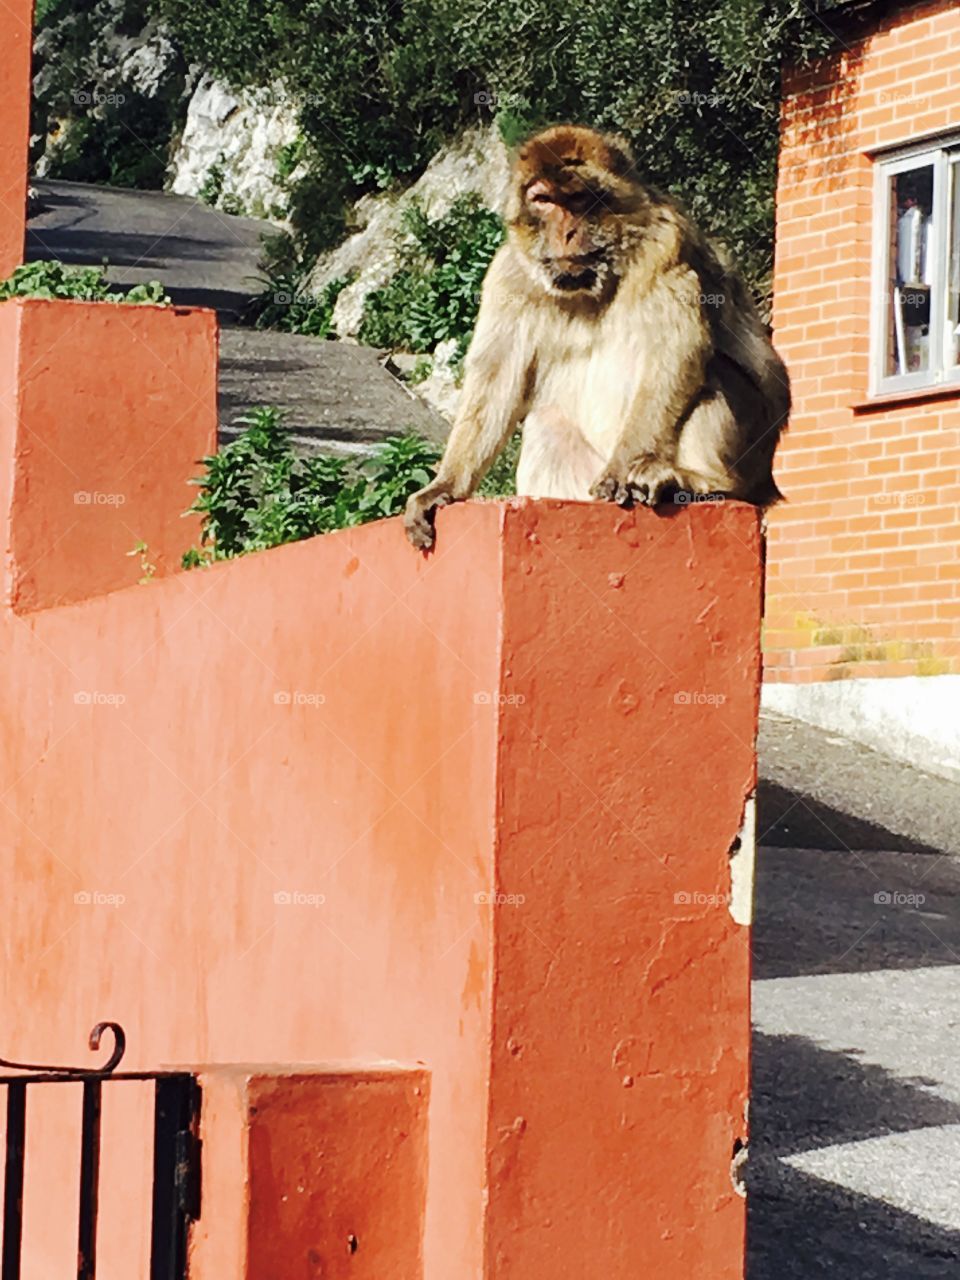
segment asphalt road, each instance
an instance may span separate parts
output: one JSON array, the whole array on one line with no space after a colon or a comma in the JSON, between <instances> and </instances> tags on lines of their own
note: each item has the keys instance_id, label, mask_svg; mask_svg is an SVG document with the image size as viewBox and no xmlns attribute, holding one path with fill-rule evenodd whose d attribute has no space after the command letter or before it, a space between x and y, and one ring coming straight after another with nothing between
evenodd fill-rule
<instances>
[{"instance_id":1,"label":"asphalt road","mask_svg":"<svg viewBox=\"0 0 960 1280\"><path fill-rule=\"evenodd\" d=\"M119 287L158 279L176 304L216 308L221 318L219 386L221 439L230 439L238 433L240 420L254 405L276 405L283 409L286 422L303 450L347 454L363 452L383 437L413 428L439 441L446 437L447 423L384 368L376 351L363 346L238 327L237 319L248 299L263 289L260 264L263 236L277 230L265 221L223 214L189 197L38 180L41 207L28 221L27 255L30 260L53 258L80 266L108 263L108 280Z\"/></svg>"},{"instance_id":2,"label":"asphalt road","mask_svg":"<svg viewBox=\"0 0 960 1280\"><path fill-rule=\"evenodd\" d=\"M754 1049L749 1176L748 1280L957 1280L960 1274L960 963L960 785L924 774L851 743L781 717L765 716L761 724L757 909L754 939Z\"/></svg>"}]
</instances>

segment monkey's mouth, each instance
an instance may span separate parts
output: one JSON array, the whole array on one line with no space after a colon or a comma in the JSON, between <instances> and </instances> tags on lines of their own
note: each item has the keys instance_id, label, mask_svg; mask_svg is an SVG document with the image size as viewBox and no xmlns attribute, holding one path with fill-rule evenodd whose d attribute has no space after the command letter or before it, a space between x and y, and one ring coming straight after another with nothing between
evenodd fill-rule
<instances>
[{"instance_id":1,"label":"monkey's mouth","mask_svg":"<svg viewBox=\"0 0 960 1280\"><path fill-rule=\"evenodd\" d=\"M549 260L545 263L551 289L561 294L587 293L596 296L601 291L608 272L607 262L602 251L595 250L585 254Z\"/></svg>"},{"instance_id":2,"label":"monkey's mouth","mask_svg":"<svg viewBox=\"0 0 960 1280\"><path fill-rule=\"evenodd\" d=\"M555 274L552 279L552 283L555 288L563 292L587 291L592 293L596 288L598 281L598 272L591 268L579 271L566 271Z\"/></svg>"}]
</instances>

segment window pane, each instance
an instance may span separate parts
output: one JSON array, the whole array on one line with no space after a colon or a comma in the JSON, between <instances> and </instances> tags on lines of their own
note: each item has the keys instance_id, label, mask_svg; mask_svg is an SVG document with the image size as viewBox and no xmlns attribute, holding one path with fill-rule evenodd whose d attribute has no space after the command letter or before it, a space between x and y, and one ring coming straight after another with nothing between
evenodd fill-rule
<instances>
[{"instance_id":1,"label":"window pane","mask_svg":"<svg viewBox=\"0 0 960 1280\"><path fill-rule=\"evenodd\" d=\"M960 161L951 163L951 228L949 242L947 312L947 322L945 342L947 368L953 368L960 363Z\"/></svg>"},{"instance_id":2,"label":"window pane","mask_svg":"<svg viewBox=\"0 0 960 1280\"><path fill-rule=\"evenodd\" d=\"M888 257L886 375L906 374L929 370L931 366L930 333L931 300L930 296L933 268L933 205L934 165L928 164L893 176L890 181L890 241Z\"/></svg>"}]
</instances>

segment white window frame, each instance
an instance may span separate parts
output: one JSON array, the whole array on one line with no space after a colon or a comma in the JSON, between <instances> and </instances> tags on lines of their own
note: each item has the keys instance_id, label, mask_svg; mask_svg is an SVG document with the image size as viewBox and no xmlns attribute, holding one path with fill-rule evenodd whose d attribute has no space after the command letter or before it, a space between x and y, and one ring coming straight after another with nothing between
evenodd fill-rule
<instances>
[{"instance_id":1,"label":"white window frame","mask_svg":"<svg viewBox=\"0 0 960 1280\"><path fill-rule=\"evenodd\" d=\"M915 390L960 387L960 364L948 366L948 246L953 213L953 166L960 163L960 135L921 143L888 156L874 156L873 253L869 395L875 397ZM930 288L930 369L904 374L887 374L889 248L891 243L889 183L897 174L929 165L934 169L931 244L933 263Z\"/></svg>"}]
</instances>

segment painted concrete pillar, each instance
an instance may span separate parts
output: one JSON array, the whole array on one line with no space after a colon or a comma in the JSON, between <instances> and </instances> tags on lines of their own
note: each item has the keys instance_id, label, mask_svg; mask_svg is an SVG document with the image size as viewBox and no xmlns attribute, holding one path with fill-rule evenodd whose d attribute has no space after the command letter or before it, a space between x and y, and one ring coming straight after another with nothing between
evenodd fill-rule
<instances>
[{"instance_id":1,"label":"painted concrete pillar","mask_svg":"<svg viewBox=\"0 0 960 1280\"><path fill-rule=\"evenodd\" d=\"M529 504L507 513L503 530L502 663L498 699L497 829L491 918L494 945L487 1156L486 1275L502 1280L538 1277L741 1276L744 1205L732 1182L732 1158L746 1136L751 840L737 836L750 814L759 675L760 545L757 512L733 503L662 515L644 511L624 515L601 506Z\"/></svg>"},{"instance_id":2,"label":"painted concrete pillar","mask_svg":"<svg viewBox=\"0 0 960 1280\"><path fill-rule=\"evenodd\" d=\"M0 12L0 162L0 279L5 278L23 260L25 229L29 125L33 0L5 0Z\"/></svg>"},{"instance_id":3,"label":"painted concrete pillar","mask_svg":"<svg viewBox=\"0 0 960 1280\"><path fill-rule=\"evenodd\" d=\"M423 1069L399 1070L388 1066L378 1069L333 1069L305 1072L292 1068L202 1068L199 1078L203 1099L201 1134L205 1207L190 1240L190 1280L212 1280L303 1276L310 1280L399 1280L422 1275L424 1214L428 1160L427 1129L430 1078Z\"/></svg>"},{"instance_id":4,"label":"painted concrete pillar","mask_svg":"<svg viewBox=\"0 0 960 1280\"><path fill-rule=\"evenodd\" d=\"M200 459L216 449L217 322L213 311L166 307L17 299L0 305L0 386L11 390L0 398L0 526L6 551L4 599L19 613L71 602L178 570L182 553L199 535L199 520L182 516L197 494L188 482L201 471Z\"/></svg>"}]
</instances>

